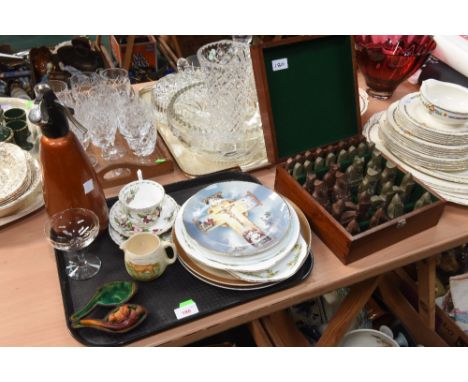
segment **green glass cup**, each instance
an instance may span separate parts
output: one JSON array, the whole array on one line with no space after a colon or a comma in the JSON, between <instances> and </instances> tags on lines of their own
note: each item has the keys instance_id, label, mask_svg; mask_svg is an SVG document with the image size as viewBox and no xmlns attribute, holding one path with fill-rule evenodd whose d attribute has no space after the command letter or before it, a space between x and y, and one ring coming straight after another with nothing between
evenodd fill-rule
<instances>
[{"instance_id":1,"label":"green glass cup","mask_svg":"<svg viewBox=\"0 0 468 382\"><path fill-rule=\"evenodd\" d=\"M6 123L7 123L14 120L20 120L26 122L26 114L24 109L18 108L13 108L6 110L3 114L5 122Z\"/></svg>"},{"instance_id":2,"label":"green glass cup","mask_svg":"<svg viewBox=\"0 0 468 382\"><path fill-rule=\"evenodd\" d=\"M27 122L20 119L16 120L11 120L6 123L6 126L12 130L14 134L14 139L17 145L26 150L31 150L33 146L30 142L27 141L28 137L31 133L28 126Z\"/></svg>"}]
</instances>

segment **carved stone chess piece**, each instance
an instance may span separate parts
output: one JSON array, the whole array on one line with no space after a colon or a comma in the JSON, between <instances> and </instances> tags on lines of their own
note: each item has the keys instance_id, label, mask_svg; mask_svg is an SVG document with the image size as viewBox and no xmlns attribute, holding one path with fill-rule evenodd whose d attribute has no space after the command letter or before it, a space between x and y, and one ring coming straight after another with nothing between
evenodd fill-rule
<instances>
[{"instance_id":1,"label":"carved stone chess piece","mask_svg":"<svg viewBox=\"0 0 468 382\"><path fill-rule=\"evenodd\" d=\"M317 178L315 173L308 173L306 179L305 183L304 183L303 187L309 194L313 194L314 188L314 183Z\"/></svg>"},{"instance_id":2,"label":"carved stone chess piece","mask_svg":"<svg viewBox=\"0 0 468 382\"><path fill-rule=\"evenodd\" d=\"M331 190L335 183L336 179L336 172L338 171L339 167L338 165L334 164L332 164L329 169L325 174L322 179L325 183L326 182L328 189Z\"/></svg>"},{"instance_id":3,"label":"carved stone chess piece","mask_svg":"<svg viewBox=\"0 0 468 382\"><path fill-rule=\"evenodd\" d=\"M350 211L346 211L341 215L340 222L343 226L345 226L352 220L356 219L357 217L357 212L352 210L348 210Z\"/></svg>"},{"instance_id":4,"label":"carved stone chess piece","mask_svg":"<svg viewBox=\"0 0 468 382\"><path fill-rule=\"evenodd\" d=\"M291 157L289 158L288 158L285 165L285 169L288 173L292 175L292 173L295 163L294 159Z\"/></svg>"},{"instance_id":5,"label":"carved stone chess piece","mask_svg":"<svg viewBox=\"0 0 468 382\"><path fill-rule=\"evenodd\" d=\"M303 164L304 160L305 159L303 155L299 154L297 154L294 159L295 159L296 162L299 163Z\"/></svg>"},{"instance_id":6,"label":"carved stone chess piece","mask_svg":"<svg viewBox=\"0 0 468 382\"><path fill-rule=\"evenodd\" d=\"M387 161L384 169L381 174L380 185L383 186L386 182L391 181L394 183L397 175L397 168L395 164L389 161Z\"/></svg>"},{"instance_id":7,"label":"carved stone chess piece","mask_svg":"<svg viewBox=\"0 0 468 382\"><path fill-rule=\"evenodd\" d=\"M306 173L305 169L302 163L298 162L295 163L293 170L292 175L295 179L299 181L305 177Z\"/></svg>"},{"instance_id":8,"label":"carved stone chess piece","mask_svg":"<svg viewBox=\"0 0 468 382\"><path fill-rule=\"evenodd\" d=\"M345 210L345 203L343 200L339 200L334 203L333 203L331 211L332 216L338 221L340 221L341 217Z\"/></svg>"},{"instance_id":9,"label":"carved stone chess piece","mask_svg":"<svg viewBox=\"0 0 468 382\"><path fill-rule=\"evenodd\" d=\"M314 168L314 164L312 160L306 159L304 162L304 168L307 174L309 173L313 173Z\"/></svg>"},{"instance_id":10,"label":"carved stone chess piece","mask_svg":"<svg viewBox=\"0 0 468 382\"><path fill-rule=\"evenodd\" d=\"M337 171L335 175L336 181L332 191L332 200L335 201L342 199L342 200L347 201L350 199L350 192L348 184L348 182L346 174L339 171Z\"/></svg>"},{"instance_id":11,"label":"carved stone chess piece","mask_svg":"<svg viewBox=\"0 0 468 382\"><path fill-rule=\"evenodd\" d=\"M404 214L404 206L399 195L395 194L387 208L387 214L390 219L393 219L398 217Z\"/></svg>"},{"instance_id":12,"label":"carved stone chess piece","mask_svg":"<svg viewBox=\"0 0 468 382\"><path fill-rule=\"evenodd\" d=\"M411 197L411 195L415 185L415 183L411 174L407 173L403 178L400 184L400 187L403 191L403 196L405 201L409 201Z\"/></svg>"},{"instance_id":13,"label":"carved stone chess piece","mask_svg":"<svg viewBox=\"0 0 468 382\"><path fill-rule=\"evenodd\" d=\"M328 189L326 183L320 180L316 179L314 183L314 190L312 195L326 210L330 211L331 205L330 200L328 194Z\"/></svg>"},{"instance_id":14,"label":"carved stone chess piece","mask_svg":"<svg viewBox=\"0 0 468 382\"><path fill-rule=\"evenodd\" d=\"M372 209L375 210L377 210L384 207L386 203L386 199L383 197L379 195L372 195L370 199Z\"/></svg>"},{"instance_id":15,"label":"carved stone chess piece","mask_svg":"<svg viewBox=\"0 0 468 382\"><path fill-rule=\"evenodd\" d=\"M348 152L344 149L342 149L339 153L337 159L337 163L341 165L348 161L349 161L349 157Z\"/></svg>"},{"instance_id":16,"label":"carved stone chess piece","mask_svg":"<svg viewBox=\"0 0 468 382\"><path fill-rule=\"evenodd\" d=\"M382 223L386 221L385 214L383 208L378 208L370 220L369 227L370 228L376 227L377 226Z\"/></svg>"},{"instance_id":17,"label":"carved stone chess piece","mask_svg":"<svg viewBox=\"0 0 468 382\"><path fill-rule=\"evenodd\" d=\"M357 216L358 220L363 220L368 217L367 216L371 206L370 197L370 196L367 192L363 192L359 194L359 199L357 207Z\"/></svg>"},{"instance_id":18,"label":"carved stone chess piece","mask_svg":"<svg viewBox=\"0 0 468 382\"><path fill-rule=\"evenodd\" d=\"M382 159L383 159L380 152L378 150L374 150L371 154L371 158L368 163L367 166L368 169L371 168L379 172L382 170Z\"/></svg>"},{"instance_id":19,"label":"carved stone chess piece","mask_svg":"<svg viewBox=\"0 0 468 382\"><path fill-rule=\"evenodd\" d=\"M362 158L356 155L353 160L353 161L352 165L358 170L361 175L361 179L362 179L364 170L365 162L364 158Z\"/></svg>"},{"instance_id":20,"label":"carved stone chess piece","mask_svg":"<svg viewBox=\"0 0 468 382\"><path fill-rule=\"evenodd\" d=\"M368 192L370 196L374 195L376 191L377 183L378 185L379 175L380 173L372 168L368 168L367 171L366 175L361 183L359 187L359 192L366 191Z\"/></svg>"},{"instance_id":21,"label":"carved stone chess piece","mask_svg":"<svg viewBox=\"0 0 468 382\"><path fill-rule=\"evenodd\" d=\"M424 206L428 205L432 203L432 199L430 194L429 192L425 192L416 202L414 206L414 210L418 209Z\"/></svg>"},{"instance_id":22,"label":"carved stone chess piece","mask_svg":"<svg viewBox=\"0 0 468 382\"><path fill-rule=\"evenodd\" d=\"M317 173L325 169L325 161L323 157L322 156L318 156L315 160L314 165L314 171Z\"/></svg>"},{"instance_id":23,"label":"carved stone chess piece","mask_svg":"<svg viewBox=\"0 0 468 382\"><path fill-rule=\"evenodd\" d=\"M332 152L330 152L326 157L325 161L325 165L328 167L332 167L330 166L336 163L336 155Z\"/></svg>"},{"instance_id":24,"label":"carved stone chess piece","mask_svg":"<svg viewBox=\"0 0 468 382\"><path fill-rule=\"evenodd\" d=\"M357 148L357 152L360 157L364 157L368 150L368 146L367 143L364 142L360 142Z\"/></svg>"},{"instance_id":25,"label":"carved stone chess piece","mask_svg":"<svg viewBox=\"0 0 468 382\"><path fill-rule=\"evenodd\" d=\"M359 168L356 168L353 163L346 169L346 173L348 181L348 183L352 190L357 188L362 181L363 179L362 172L359 171Z\"/></svg>"},{"instance_id":26,"label":"carved stone chess piece","mask_svg":"<svg viewBox=\"0 0 468 382\"><path fill-rule=\"evenodd\" d=\"M359 224L356 220L357 219L352 219L346 227L346 229L351 235L355 235L361 232Z\"/></svg>"},{"instance_id":27,"label":"carved stone chess piece","mask_svg":"<svg viewBox=\"0 0 468 382\"><path fill-rule=\"evenodd\" d=\"M348 156L350 160L354 160L354 158L358 155L358 151L356 147L353 145L351 145L348 149Z\"/></svg>"},{"instance_id":28,"label":"carved stone chess piece","mask_svg":"<svg viewBox=\"0 0 468 382\"><path fill-rule=\"evenodd\" d=\"M394 185L392 181L390 180L383 185L380 193L380 197L382 197L385 201L385 205L388 205L393 197L394 193L395 193L393 187Z\"/></svg>"},{"instance_id":29,"label":"carved stone chess piece","mask_svg":"<svg viewBox=\"0 0 468 382\"><path fill-rule=\"evenodd\" d=\"M313 162L315 160L316 156L315 157L315 152L313 151L307 150L309 151L306 151L304 155L305 159L310 161Z\"/></svg>"}]
</instances>

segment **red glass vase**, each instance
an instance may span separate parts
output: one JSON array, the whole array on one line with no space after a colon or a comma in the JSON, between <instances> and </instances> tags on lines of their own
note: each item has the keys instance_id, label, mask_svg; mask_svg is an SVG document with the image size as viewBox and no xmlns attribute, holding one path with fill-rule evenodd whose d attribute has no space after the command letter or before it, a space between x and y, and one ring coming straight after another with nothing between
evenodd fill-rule
<instances>
[{"instance_id":1,"label":"red glass vase","mask_svg":"<svg viewBox=\"0 0 468 382\"><path fill-rule=\"evenodd\" d=\"M407 35L361 35L355 37L355 48L356 56L360 69L364 76L368 87L367 91L369 95L379 99L387 99L391 97L398 85L408 78L422 66L430 54L435 49L436 44L432 36L420 35L413 36Z\"/></svg>"}]
</instances>

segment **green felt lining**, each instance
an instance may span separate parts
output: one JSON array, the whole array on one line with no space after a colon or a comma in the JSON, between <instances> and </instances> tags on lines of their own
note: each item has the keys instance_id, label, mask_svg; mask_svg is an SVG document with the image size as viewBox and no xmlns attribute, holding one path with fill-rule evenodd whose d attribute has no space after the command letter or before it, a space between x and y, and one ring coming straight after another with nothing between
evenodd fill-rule
<instances>
[{"instance_id":1,"label":"green felt lining","mask_svg":"<svg viewBox=\"0 0 468 382\"><path fill-rule=\"evenodd\" d=\"M283 159L309 149L350 137L359 133L359 117L356 102L356 86L353 68L351 36L328 36L320 38L263 49L268 84L279 158ZM287 58L288 64L288 69L276 71L272 70L272 60Z\"/></svg>"}]
</instances>

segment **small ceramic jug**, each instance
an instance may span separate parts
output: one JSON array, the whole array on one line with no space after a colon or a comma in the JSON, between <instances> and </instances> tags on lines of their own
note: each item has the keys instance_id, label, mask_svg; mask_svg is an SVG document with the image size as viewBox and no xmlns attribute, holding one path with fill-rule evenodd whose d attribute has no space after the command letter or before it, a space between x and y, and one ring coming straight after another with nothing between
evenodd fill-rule
<instances>
[{"instance_id":1,"label":"small ceramic jug","mask_svg":"<svg viewBox=\"0 0 468 382\"><path fill-rule=\"evenodd\" d=\"M167 266L175 262L177 257L175 246L172 243L161 240L158 236L152 233L144 232L134 234L119 246L125 253L124 257L126 270L133 279L140 281L149 281L155 279L163 274ZM171 247L173 251L172 258L168 257L167 252L167 247Z\"/></svg>"}]
</instances>

